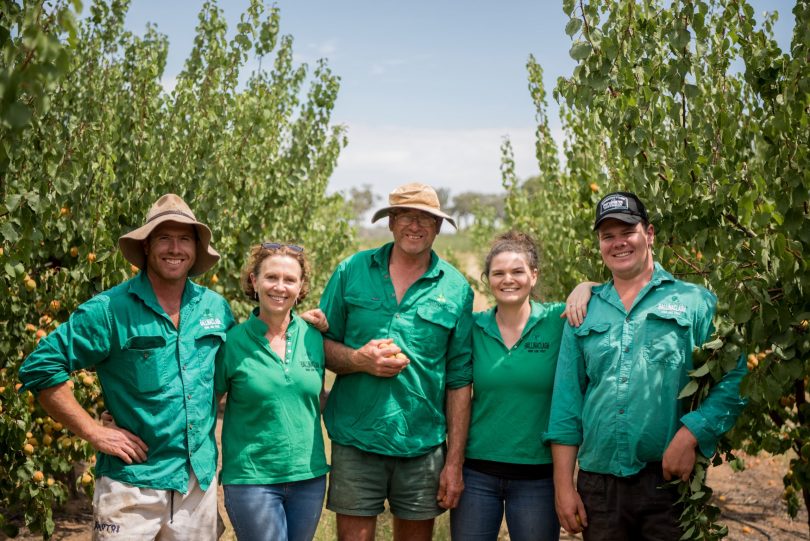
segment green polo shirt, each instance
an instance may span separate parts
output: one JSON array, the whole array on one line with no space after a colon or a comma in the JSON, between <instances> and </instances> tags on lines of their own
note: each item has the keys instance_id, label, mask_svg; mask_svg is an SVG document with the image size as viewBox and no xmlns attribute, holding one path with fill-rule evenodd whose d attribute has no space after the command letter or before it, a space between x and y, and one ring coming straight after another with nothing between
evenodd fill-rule
<instances>
[{"instance_id":1,"label":"green polo shirt","mask_svg":"<svg viewBox=\"0 0 810 541\"><path fill-rule=\"evenodd\" d=\"M219 294L188 280L182 296L178 329L159 304L146 274L142 272L131 279L96 296L79 306L69 319L43 340L22 365L19 376L25 387L35 392L68 381L70 372L94 366L102 387L105 404L118 425L140 437L149 447L146 462L128 465L115 456L97 453L96 475L141 487L187 492L190 464L203 489L207 488L215 474L217 453L214 431L216 418L213 384L215 355L234 321L228 304Z\"/></svg>"},{"instance_id":2,"label":"green polo shirt","mask_svg":"<svg viewBox=\"0 0 810 541\"><path fill-rule=\"evenodd\" d=\"M222 460L221 483L226 484L273 484L311 479L325 474L329 470L324 452L319 399L324 373L323 339L320 333L294 313L287 331L286 354L284 360L274 352L265 336L268 327L258 316L257 308L249 319L228 331L226 344L219 350L215 375L215 388L218 395L228 392L222 431Z\"/></svg>"},{"instance_id":3,"label":"green polo shirt","mask_svg":"<svg viewBox=\"0 0 810 541\"><path fill-rule=\"evenodd\" d=\"M472 380L472 367L470 358L473 292L463 275L432 252L428 270L408 290L398 305L389 272L389 260L393 242L376 249L359 252L340 263L327 285L321 300L321 306L331 326L325 336L357 350L372 339L392 338L412 362L396 377L384 378L361 372L337 376L324 413L324 420L331 439L337 443L384 455L408 457L423 455L446 440L445 391L469 385Z\"/></svg>"},{"instance_id":4,"label":"green polo shirt","mask_svg":"<svg viewBox=\"0 0 810 541\"><path fill-rule=\"evenodd\" d=\"M496 308L474 314L472 339L473 377L473 396L470 428L465 456L469 458L519 464L551 464L550 448L542 444L541 437L548 424L554 378L564 321L560 316L566 306L562 303L544 304L531 301L531 313L519 340L509 349L504 344L495 318Z\"/></svg>"},{"instance_id":5,"label":"green polo shirt","mask_svg":"<svg viewBox=\"0 0 810 541\"><path fill-rule=\"evenodd\" d=\"M712 318L715 312L716 297L703 287L675 279L656 262L651 281L641 290L629 312L624 307L611 281L594 288L586 319L579 328L565 327L558 363L549 428L544 437L545 442L579 446L578 459L582 470L625 477L637 473L649 462L661 461L665 450L680 426L686 426L697 439L700 453L711 457L720 436L732 427L745 403L739 396L740 381L747 371L743 355L738 365L713 387L698 409L686 413L686 400L678 400L677 395L689 380L688 372L692 369L692 350L706 341L713 331Z\"/></svg>"}]
</instances>

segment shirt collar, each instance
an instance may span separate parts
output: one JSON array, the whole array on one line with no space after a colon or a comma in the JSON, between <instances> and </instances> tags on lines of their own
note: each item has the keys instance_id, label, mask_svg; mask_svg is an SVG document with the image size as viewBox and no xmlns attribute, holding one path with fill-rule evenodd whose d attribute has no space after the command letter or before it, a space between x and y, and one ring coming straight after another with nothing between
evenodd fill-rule
<instances>
[{"instance_id":1,"label":"shirt collar","mask_svg":"<svg viewBox=\"0 0 810 541\"><path fill-rule=\"evenodd\" d=\"M372 266L377 266L383 269L388 269L390 260L391 253L394 243L390 242L376 249L372 252L371 261ZM430 257L430 262L426 271L421 278L426 278L430 279L438 277L441 273L440 264L440 260L436 253L431 248Z\"/></svg>"},{"instance_id":2,"label":"shirt collar","mask_svg":"<svg viewBox=\"0 0 810 541\"><path fill-rule=\"evenodd\" d=\"M139 298L148 306L159 313L165 312L158 301L151 283L145 270L141 270L138 274L129 281L129 292ZM202 287L196 284L187 278L181 300L181 308L199 301L201 291Z\"/></svg>"},{"instance_id":3,"label":"shirt collar","mask_svg":"<svg viewBox=\"0 0 810 541\"><path fill-rule=\"evenodd\" d=\"M259 316L259 307L255 307L252 311L248 319L245 323L247 331L262 343L268 342L265 336L268 330L268 326ZM291 309L291 319L287 331L288 337L294 336L300 326L306 322Z\"/></svg>"},{"instance_id":4,"label":"shirt collar","mask_svg":"<svg viewBox=\"0 0 810 541\"><path fill-rule=\"evenodd\" d=\"M496 306L484 311L478 313L474 319L475 323L487 334L495 338L501 339L500 331L496 319ZM521 334L521 338L534 328L534 326L549 315L550 311L542 304L532 300L530 302L531 312L526 324Z\"/></svg>"}]
</instances>

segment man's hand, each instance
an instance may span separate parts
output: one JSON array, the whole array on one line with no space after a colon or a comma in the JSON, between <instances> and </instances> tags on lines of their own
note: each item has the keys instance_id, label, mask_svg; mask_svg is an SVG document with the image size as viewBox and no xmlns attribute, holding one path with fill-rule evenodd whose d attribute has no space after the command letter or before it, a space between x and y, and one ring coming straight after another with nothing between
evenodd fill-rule
<instances>
[{"instance_id":1,"label":"man's hand","mask_svg":"<svg viewBox=\"0 0 810 541\"><path fill-rule=\"evenodd\" d=\"M147 455L148 447L141 439L125 429L116 426L108 412L102 415L102 426L98 426L88 438L88 442L99 452L117 457L128 464L145 462Z\"/></svg>"},{"instance_id":2,"label":"man's hand","mask_svg":"<svg viewBox=\"0 0 810 541\"><path fill-rule=\"evenodd\" d=\"M574 534L582 532L587 526L587 517L583 503L577 491L571 485L570 489L564 490L555 490L555 505L558 518L562 527L570 534Z\"/></svg>"},{"instance_id":3,"label":"man's hand","mask_svg":"<svg viewBox=\"0 0 810 541\"><path fill-rule=\"evenodd\" d=\"M664 453L662 461L663 476L665 480L670 480L673 478L680 478L683 482L688 480L695 466L697 440L688 428L683 426L676 433Z\"/></svg>"},{"instance_id":4,"label":"man's hand","mask_svg":"<svg viewBox=\"0 0 810 541\"><path fill-rule=\"evenodd\" d=\"M319 331L323 333L328 331L329 327L328 321L324 313L319 309L312 309L301 314L300 317L315 327Z\"/></svg>"},{"instance_id":5,"label":"man's hand","mask_svg":"<svg viewBox=\"0 0 810 541\"><path fill-rule=\"evenodd\" d=\"M411 361L402 355L401 357L394 357L398 354L401 354L401 349L393 343L393 339L373 339L353 353L353 363L357 366L359 370L379 377L392 377L396 376L407 367Z\"/></svg>"},{"instance_id":6,"label":"man's hand","mask_svg":"<svg viewBox=\"0 0 810 541\"><path fill-rule=\"evenodd\" d=\"M462 469L461 465L453 465L446 463L440 475L440 479L439 490L437 496L437 501L439 506L445 509L452 509L457 506L462 492L464 488Z\"/></svg>"}]
</instances>

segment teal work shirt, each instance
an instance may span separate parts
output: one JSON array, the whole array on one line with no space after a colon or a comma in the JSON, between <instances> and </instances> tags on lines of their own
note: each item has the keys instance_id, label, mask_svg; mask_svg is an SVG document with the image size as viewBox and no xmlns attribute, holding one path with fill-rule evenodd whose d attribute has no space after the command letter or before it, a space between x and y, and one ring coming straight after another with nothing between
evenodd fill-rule
<instances>
[{"instance_id":1,"label":"teal work shirt","mask_svg":"<svg viewBox=\"0 0 810 541\"><path fill-rule=\"evenodd\" d=\"M558 362L549 428L543 439L548 443L579 446L578 461L584 471L625 477L637 473L649 462L661 461L665 450L680 427L685 425L697 439L700 453L708 457L713 454L718 440L735 422L744 405L739 395L740 381L747 371L743 355L736 367L713 387L698 409L686 413L686 402L676 397L689 380L688 372L692 369L692 350L706 341L713 331L712 318L715 312L716 297L703 287L675 279L656 262L651 280L640 292L629 312L624 307L611 281L594 288L586 319L578 329L566 325Z\"/></svg>"},{"instance_id":2,"label":"teal work shirt","mask_svg":"<svg viewBox=\"0 0 810 541\"><path fill-rule=\"evenodd\" d=\"M560 317L566 305L560 303L543 303L531 302L531 313L520 338L510 349L503 342L495 317L496 309L475 313L472 338L473 378L473 394L471 420L465 456L469 458L518 464L551 464L550 448L542 444L541 437L548 425L555 372L564 322Z\"/></svg>"},{"instance_id":3,"label":"teal work shirt","mask_svg":"<svg viewBox=\"0 0 810 541\"><path fill-rule=\"evenodd\" d=\"M178 329L160 305L145 273L141 272L131 279L96 296L79 306L69 319L43 340L22 365L19 376L25 388L35 392L68 381L70 372L94 366L102 387L105 405L119 426L140 437L149 448L146 462L127 465L118 457L97 453L96 474L139 487L188 492L189 465L205 490L215 475L217 452L214 432L216 417L213 383L215 354L234 322L228 303L219 294L188 280L182 296Z\"/></svg>"},{"instance_id":4,"label":"teal work shirt","mask_svg":"<svg viewBox=\"0 0 810 541\"><path fill-rule=\"evenodd\" d=\"M280 358L266 338L267 326L258 316L257 308L249 319L228 331L226 344L219 350L215 375L215 388L218 395L228 392L222 431L222 460L221 483L226 484L274 484L312 479L328 472L321 426L320 399L324 373L323 337L294 313L288 327L285 359Z\"/></svg>"},{"instance_id":5,"label":"teal work shirt","mask_svg":"<svg viewBox=\"0 0 810 541\"><path fill-rule=\"evenodd\" d=\"M410 360L410 364L398 375L390 378L378 377L365 373L338 375L330 394L324 414L324 421L331 439L337 443L388 456L414 457L424 454L446 440L445 391L470 385L472 378L472 367L470 358L473 292L463 275L432 252L428 269L408 290L398 305L389 272L389 261L393 242L376 249L360 252L341 262L328 283L321 299L321 307L331 324L326 337L357 350L373 339L391 338Z\"/></svg>"}]
</instances>

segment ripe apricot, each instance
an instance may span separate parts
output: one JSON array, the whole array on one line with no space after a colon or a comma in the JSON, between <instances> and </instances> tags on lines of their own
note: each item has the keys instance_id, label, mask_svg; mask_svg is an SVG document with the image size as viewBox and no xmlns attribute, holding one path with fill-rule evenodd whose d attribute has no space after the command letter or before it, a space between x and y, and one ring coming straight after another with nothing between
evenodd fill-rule
<instances>
[{"instance_id":1,"label":"ripe apricot","mask_svg":"<svg viewBox=\"0 0 810 541\"><path fill-rule=\"evenodd\" d=\"M75 246L74 246L70 248L69 252L71 256L72 257L78 257L79 253L78 248Z\"/></svg>"},{"instance_id":2,"label":"ripe apricot","mask_svg":"<svg viewBox=\"0 0 810 541\"><path fill-rule=\"evenodd\" d=\"M92 263L96 261L96 255L94 252L90 252L87 256L87 261L90 263Z\"/></svg>"},{"instance_id":3,"label":"ripe apricot","mask_svg":"<svg viewBox=\"0 0 810 541\"><path fill-rule=\"evenodd\" d=\"M34 452L34 446L28 443L23 446L23 451L28 455L32 455Z\"/></svg>"},{"instance_id":4,"label":"ripe apricot","mask_svg":"<svg viewBox=\"0 0 810 541\"><path fill-rule=\"evenodd\" d=\"M92 482L92 476L88 473L84 473L81 478L81 481L82 485L86 486L91 484Z\"/></svg>"},{"instance_id":5,"label":"ripe apricot","mask_svg":"<svg viewBox=\"0 0 810 541\"><path fill-rule=\"evenodd\" d=\"M32 480L37 483L40 483L44 481L45 477L43 472L41 471L35 471L32 477Z\"/></svg>"}]
</instances>

